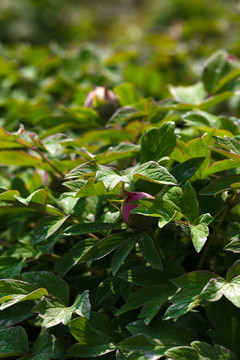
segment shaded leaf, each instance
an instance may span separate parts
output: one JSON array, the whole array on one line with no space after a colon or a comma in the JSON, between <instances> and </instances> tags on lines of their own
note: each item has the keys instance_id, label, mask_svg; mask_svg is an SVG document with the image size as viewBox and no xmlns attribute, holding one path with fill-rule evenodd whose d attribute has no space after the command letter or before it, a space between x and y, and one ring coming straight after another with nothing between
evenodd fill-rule
<instances>
[{"instance_id":1,"label":"shaded leaf","mask_svg":"<svg viewBox=\"0 0 240 360\"><path fill-rule=\"evenodd\" d=\"M204 342L199 341L195 341L191 343L192 346L203 359L204 360L237 360L237 358L231 351L227 349L222 346L215 344L214 347Z\"/></svg>"},{"instance_id":2,"label":"shaded leaf","mask_svg":"<svg viewBox=\"0 0 240 360\"><path fill-rule=\"evenodd\" d=\"M218 193L221 192L233 189L233 188L240 187L240 175L236 174L235 175L231 175L223 176L209 183L209 184L199 191L199 194L204 195L213 195Z\"/></svg>"},{"instance_id":3,"label":"shaded leaf","mask_svg":"<svg viewBox=\"0 0 240 360\"><path fill-rule=\"evenodd\" d=\"M184 161L184 162L177 165L171 170L171 174L176 178L180 186L184 184L185 182L191 178L201 165L204 160L204 157L200 157L198 158L194 158Z\"/></svg>"},{"instance_id":4,"label":"shaded leaf","mask_svg":"<svg viewBox=\"0 0 240 360\"><path fill-rule=\"evenodd\" d=\"M162 260L160 253L160 251L156 246L152 239L148 236L146 232L141 232L138 237L138 242L141 254L151 266L157 269L161 270L163 269Z\"/></svg>"},{"instance_id":5,"label":"shaded leaf","mask_svg":"<svg viewBox=\"0 0 240 360\"><path fill-rule=\"evenodd\" d=\"M121 245L122 245L124 241L128 237L132 237L123 232L122 232L110 235L99 241L92 246L87 253L82 256L79 260L80 262L84 262L96 260L101 258L105 256Z\"/></svg>"},{"instance_id":6,"label":"shaded leaf","mask_svg":"<svg viewBox=\"0 0 240 360\"><path fill-rule=\"evenodd\" d=\"M1 330L0 331L0 357L2 358L10 356L14 356L27 355L28 351L28 340L27 335L25 331L22 327L18 326L14 327Z\"/></svg>"},{"instance_id":7,"label":"shaded leaf","mask_svg":"<svg viewBox=\"0 0 240 360\"><path fill-rule=\"evenodd\" d=\"M217 276L216 274L206 271L196 271L194 272L188 273L178 278L170 281L177 286L183 289L175 294L171 299L172 304L167 310L164 316L164 319L168 319L181 316L195 307L201 303L200 295L208 281Z\"/></svg>"},{"instance_id":8,"label":"shaded leaf","mask_svg":"<svg viewBox=\"0 0 240 360\"><path fill-rule=\"evenodd\" d=\"M22 274L22 276L23 280L37 287L42 287L46 288L49 294L53 296L58 297L63 303L67 305L68 304L69 292L69 288L67 283L59 277L56 275L47 271L32 271Z\"/></svg>"},{"instance_id":9,"label":"shaded leaf","mask_svg":"<svg viewBox=\"0 0 240 360\"><path fill-rule=\"evenodd\" d=\"M240 353L240 345L239 341L240 331L240 309L235 306L229 301L224 298L216 302L209 303L206 307L207 314L208 318L211 323L213 328L210 330L208 332L214 343L225 347L233 352L239 359Z\"/></svg>"},{"instance_id":10,"label":"shaded leaf","mask_svg":"<svg viewBox=\"0 0 240 360\"><path fill-rule=\"evenodd\" d=\"M63 224L67 219L69 217L48 217L43 219L35 229L32 241L32 245L38 244L39 243L46 239L47 239L57 231Z\"/></svg>"},{"instance_id":11,"label":"shaded leaf","mask_svg":"<svg viewBox=\"0 0 240 360\"><path fill-rule=\"evenodd\" d=\"M32 285L22 281L18 280L0 280L0 305L1 303L0 309L4 309L17 303L28 300L36 300L41 299L41 297L48 294L47 290L43 288L36 289L36 287Z\"/></svg>"},{"instance_id":12,"label":"shaded leaf","mask_svg":"<svg viewBox=\"0 0 240 360\"><path fill-rule=\"evenodd\" d=\"M8 278L10 279L20 274L22 267L26 266L26 263L24 259L22 260L12 257L6 257L2 256L1 258L0 256L0 278Z\"/></svg>"},{"instance_id":13,"label":"shaded leaf","mask_svg":"<svg viewBox=\"0 0 240 360\"><path fill-rule=\"evenodd\" d=\"M71 227L66 228L63 234L65 236L78 235L82 234L86 234L90 232L92 233L106 231L104 230L122 229L123 225L122 224L110 223L99 223L93 222L95 223L82 223L70 226Z\"/></svg>"},{"instance_id":14,"label":"shaded leaf","mask_svg":"<svg viewBox=\"0 0 240 360\"><path fill-rule=\"evenodd\" d=\"M42 332L41 332L34 344L33 352L34 354L33 359L36 360L44 360L57 359L64 360L65 358L65 353L64 344L60 341L62 340L58 339L53 335L46 331Z\"/></svg>"},{"instance_id":15,"label":"shaded leaf","mask_svg":"<svg viewBox=\"0 0 240 360\"><path fill-rule=\"evenodd\" d=\"M33 301L28 301L26 302L22 302L5 309L3 309L5 310L0 312L0 329L4 329L12 326L29 318L33 316L33 314L31 311L35 304L35 302Z\"/></svg>"},{"instance_id":16,"label":"shaded leaf","mask_svg":"<svg viewBox=\"0 0 240 360\"><path fill-rule=\"evenodd\" d=\"M105 315L98 313L93 313L89 321L85 318L78 318L71 321L70 325L70 329L71 333L79 343L75 344L69 349L69 353L73 355L84 357L93 356L98 356L112 351L116 349L113 343L114 339L112 336L113 332L110 324L107 319Z\"/></svg>"},{"instance_id":17,"label":"shaded leaf","mask_svg":"<svg viewBox=\"0 0 240 360\"><path fill-rule=\"evenodd\" d=\"M135 237L133 234L133 236L127 239L127 241L120 246L115 253L112 258L111 265L113 275L115 275L118 270L125 259L126 258L133 248L135 244Z\"/></svg>"},{"instance_id":18,"label":"shaded leaf","mask_svg":"<svg viewBox=\"0 0 240 360\"><path fill-rule=\"evenodd\" d=\"M72 247L65 256L62 263L60 265L59 270L59 274L62 278L74 265L76 265L83 255L87 253L93 246L96 242L96 240L94 239L85 239L87 240L82 240Z\"/></svg>"},{"instance_id":19,"label":"shaded leaf","mask_svg":"<svg viewBox=\"0 0 240 360\"><path fill-rule=\"evenodd\" d=\"M176 142L176 136L174 133L175 124L170 122L166 122L159 128L152 128L142 135L141 139L141 143L140 162L144 163L151 160L153 161L157 161L164 157L169 155L175 146Z\"/></svg>"}]
</instances>

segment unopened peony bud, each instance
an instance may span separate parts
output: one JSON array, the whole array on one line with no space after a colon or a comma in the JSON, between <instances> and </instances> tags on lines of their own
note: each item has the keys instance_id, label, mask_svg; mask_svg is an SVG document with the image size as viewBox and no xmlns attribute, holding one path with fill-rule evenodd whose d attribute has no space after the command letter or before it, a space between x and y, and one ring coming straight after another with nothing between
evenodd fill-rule
<instances>
[{"instance_id":1,"label":"unopened peony bud","mask_svg":"<svg viewBox=\"0 0 240 360\"><path fill-rule=\"evenodd\" d=\"M85 101L84 107L94 108L97 111L102 118L107 121L113 114L117 109L119 106L119 104L117 96L113 91L107 89L106 85L105 87L95 87L88 95Z\"/></svg>"},{"instance_id":2,"label":"unopened peony bud","mask_svg":"<svg viewBox=\"0 0 240 360\"><path fill-rule=\"evenodd\" d=\"M125 223L129 226L133 228L135 228L143 230L148 228L152 226L156 223L157 219L158 218L147 216L146 216L139 214L131 214L131 211L137 207L138 205L134 203L130 203L144 198L149 198L153 199L155 198L151 195L147 193L141 192L129 192L128 191L127 196L122 205L121 210L122 217Z\"/></svg>"}]
</instances>

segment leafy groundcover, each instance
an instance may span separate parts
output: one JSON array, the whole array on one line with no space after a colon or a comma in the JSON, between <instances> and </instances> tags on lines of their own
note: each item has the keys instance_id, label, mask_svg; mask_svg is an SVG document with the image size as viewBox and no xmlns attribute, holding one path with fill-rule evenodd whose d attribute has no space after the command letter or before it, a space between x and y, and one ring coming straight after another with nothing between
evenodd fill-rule
<instances>
[{"instance_id":1,"label":"leafy groundcover","mask_svg":"<svg viewBox=\"0 0 240 360\"><path fill-rule=\"evenodd\" d=\"M236 360L240 358L240 194L240 121L237 117L240 108L239 91L240 61L222 50L215 53L202 64L202 73L197 83L186 86L169 86L170 98L159 100L143 96L133 83L120 83L113 88L119 102L119 108L107 119L103 119L95 109L84 107L84 100L94 80L83 71L95 58L86 48L80 53L77 60L58 51L51 54L43 49L23 49L22 56L16 56L13 49L1 58L2 88L0 102L1 119L0 138L0 358L45 360L52 359L98 358L104 360L119 359ZM155 197L138 200L132 213L141 215L138 219L155 218L154 224L143 230L126 226L119 211L128 191L147 193ZM77 62L82 66L82 85L76 81L74 70ZM106 81L106 73L114 70L106 65L101 68L102 81Z\"/></svg>"}]
</instances>

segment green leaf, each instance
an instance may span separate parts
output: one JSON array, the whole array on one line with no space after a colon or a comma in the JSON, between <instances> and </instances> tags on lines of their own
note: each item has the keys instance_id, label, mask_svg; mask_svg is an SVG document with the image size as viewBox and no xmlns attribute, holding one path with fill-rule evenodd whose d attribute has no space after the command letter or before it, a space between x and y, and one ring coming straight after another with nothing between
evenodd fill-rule
<instances>
[{"instance_id":1,"label":"green leaf","mask_svg":"<svg viewBox=\"0 0 240 360\"><path fill-rule=\"evenodd\" d=\"M0 330L0 358L6 358L4 357L14 356L27 355L28 351L28 340L27 335L25 331L22 327L18 326L6 329Z\"/></svg>"},{"instance_id":2,"label":"green leaf","mask_svg":"<svg viewBox=\"0 0 240 360\"><path fill-rule=\"evenodd\" d=\"M240 308L240 301L239 297L240 287L240 275L234 277L231 281L220 278L212 279L209 282L203 290L200 296L200 298L205 300L212 301L216 301L220 299L223 295L236 306Z\"/></svg>"},{"instance_id":3,"label":"green leaf","mask_svg":"<svg viewBox=\"0 0 240 360\"><path fill-rule=\"evenodd\" d=\"M119 272L117 276L138 286L165 285L169 285L169 281L174 278L184 273L183 268L177 264L169 261L163 260L164 271L157 270L149 266L135 266L128 270L127 271Z\"/></svg>"},{"instance_id":4,"label":"green leaf","mask_svg":"<svg viewBox=\"0 0 240 360\"><path fill-rule=\"evenodd\" d=\"M141 139L141 143L140 162L144 163L151 160L156 162L165 156L167 156L171 153L174 148L176 144L176 135L174 135L174 131L175 125L173 122L166 122L159 128L152 128L142 135Z\"/></svg>"},{"instance_id":5,"label":"green leaf","mask_svg":"<svg viewBox=\"0 0 240 360\"><path fill-rule=\"evenodd\" d=\"M88 196L93 196L114 195L118 195L119 193L120 185L117 180L116 186L115 186L111 188L111 186L108 187L108 183L106 178L104 182L100 181L96 183L94 179L93 178L89 178L77 192L74 196L78 198L80 198ZM115 177L111 177L109 181L111 182L111 180L118 177L119 176ZM121 181L121 180L122 179L118 180ZM67 187L67 182L66 185Z\"/></svg>"},{"instance_id":6,"label":"green leaf","mask_svg":"<svg viewBox=\"0 0 240 360\"><path fill-rule=\"evenodd\" d=\"M72 107L74 106L66 108L65 108L71 117L71 120L75 120L81 127L81 128L90 129L94 128L101 124L101 119L98 114L94 109L88 108L81 106Z\"/></svg>"},{"instance_id":7,"label":"green leaf","mask_svg":"<svg viewBox=\"0 0 240 360\"><path fill-rule=\"evenodd\" d=\"M135 156L139 153L140 147L139 145L133 144L132 144L121 143L113 147L108 147L108 149L102 153L94 156L94 160L99 164L104 164Z\"/></svg>"},{"instance_id":8,"label":"green leaf","mask_svg":"<svg viewBox=\"0 0 240 360\"><path fill-rule=\"evenodd\" d=\"M82 234L101 232L107 230L122 229L123 225L122 224L110 223L98 223L95 222L91 223L82 223L70 226L71 227L66 228L63 234L65 236L79 235Z\"/></svg>"},{"instance_id":9,"label":"green leaf","mask_svg":"<svg viewBox=\"0 0 240 360\"><path fill-rule=\"evenodd\" d=\"M217 148L210 146L209 147L209 148L218 153L228 158L233 160L237 165L238 167L240 163L240 155L236 154L226 150Z\"/></svg>"},{"instance_id":10,"label":"green leaf","mask_svg":"<svg viewBox=\"0 0 240 360\"><path fill-rule=\"evenodd\" d=\"M222 89L224 86L236 78L240 76L240 67L239 67L232 70L225 75L219 80L218 85L214 90L215 93Z\"/></svg>"},{"instance_id":11,"label":"green leaf","mask_svg":"<svg viewBox=\"0 0 240 360\"><path fill-rule=\"evenodd\" d=\"M99 241L92 246L87 253L82 256L79 260L81 262L86 262L96 260L101 258L105 256L111 252L118 247L122 245L128 235L124 232L114 234L110 235Z\"/></svg>"},{"instance_id":12,"label":"green leaf","mask_svg":"<svg viewBox=\"0 0 240 360\"><path fill-rule=\"evenodd\" d=\"M39 243L46 239L47 239L52 235L58 230L60 229L60 228L67 219L69 217L47 217L42 220L35 229L32 241L32 245L38 244Z\"/></svg>"},{"instance_id":13,"label":"green leaf","mask_svg":"<svg viewBox=\"0 0 240 360\"><path fill-rule=\"evenodd\" d=\"M215 146L209 146L209 148L216 152L221 154L231 159L237 164L239 164L240 162L240 142L235 138L231 138L226 136L222 137L218 136L214 136L214 138L219 146L221 147L219 148Z\"/></svg>"},{"instance_id":14,"label":"green leaf","mask_svg":"<svg viewBox=\"0 0 240 360\"><path fill-rule=\"evenodd\" d=\"M99 167L95 162L96 161L92 160L90 162L84 163L73 169L65 176L65 179L79 178L84 177L82 178L87 178L95 175Z\"/></svg>"},{"instance_id":15,"label":"green leaf","mask_svg":"<svg viewBox=\"0 0 240 360\"><path fill-rule=\"evenodd\" d=\"M236 222L228 225L228 239L231 240L229 244L227 244L224 248L224 250L236 252L236 253L240 252L240 224Z\"/></svg>"},{"instance_id":16,"label":"green leaf","mask_svg":"<svg viewBox=\"0 0 240 360\"><path fill-rule=\"evenodd\" d=\"M135 108L130 106L126 106L119 108L112 116L106 126L108 127L120 124L132 120L144 118L144 117L146 114L146 113Z\"/></svg>"},{"instance_id":17,"label":"green leaf","mask_svg":"<svg viewBox=\"0 0 240 360\"><path fill-rule=\"evenodd\" d=\"M202 110L207 110L227 100L236 95L236 93L232 91L226 91L219 94L212 96L208 97L203 101L196 107Z\"/></svg>"},{"instance_id":18,"label":"green leaf","mask_svg":"<svg viewBox=\"0 0 240 360\"><path fill-rule=\"evenodd\" d=\"M65 307L65 306L61 301L56 298L49 296L50 297L45 297L34 307L32 311L36 312L43 319L42 326L48 328L56 325L62 323L67 326L70 323L72 315L74 312L81 316L89 316L90 310L90 305L88 297L88 291L85 291L82 295L77 297L73 305L69 307Z\"/></svg>"},{"instance_id":19,"label":"green leaf","mask_svg":"<svg viewBox=\"0 0 240 360\"><path fill-rule=\"evenodd\" d=\"M102 181L107 190L107 191L111 191L121 182L130 182L131 180L129 176L130 175L120 175L118 170L113 168L101 166L100 170L98 170L96 174L95 181L98 182Z\"/></svg>"},{"instance_id":20,"label":"green leaf","mask_svg":"<svg viewBox=\"0 0 240 360\"><path fill-rule=\"evenodd\" d=\"M226 149L235 154L240 155L240 141L235 138L231 138L226 136L222 137L218 136L214 136L215 141L216 139L217 144L221 146Z\"/></svg>"},{"instance_id":21,"label":"green leaf","mask_svg":"<svg viewBox=\"0 0 240 360\"><path fill-rule=\"evenodd\" d=\"M168 299L172 295L174 294L175 290L174 286L170 285L160 285L156 286L150 286L144 287L138 290L131 294L124 305L117 311L117 315L120 315L124 313L142 306L147 307L155 305L153 314L151 314L151 319L153 315L155 315ZM146 310L141 313L141 317L145 317ZM148 311L146 315L150 316L149 315Z\"/></svg>"},{"instance_id":22,"label":"green leaf","mask_svg":"<svg viewBox=\"0 0 240 360\"><path fill-rule=\"evenodd\" d=\"M17 303L28 300L36 300L41 299L41 297L48 294L47 290L43 288L36 289L36 287L32 285L22 281L18 280L0 280L0 305L1 303L0 309L4 309Z\"/></svg>"},{"instance_id":23,"label":"green leaf","mask_svg":"<svg viewBox=\"0 0 240 360\"><path fill-rule=\"evenodd\" d=\"M26 198L25 199L20 196L17 196L16 194L15 198L20 202L26 205L29 205L30 202L33 202L41 204L45 204L47 196L47 194L46 190L42 189L38 189L40 190L37 190Z\"/></svg>"},{"instance_id":24,"label":"green leaf","mask_svg":"<svg viewBox=\"0 0 240 360\"><path fill-rule=\"evenodd\" d=\"M120 279L115 276L110 277L106 278L99 284L96 295L96 300L97 304L101 304L105 300L111 296L120 294L121 286L122 285L124 284L128 286L128 283L127 283L123 280Z\"/></svg>"},{"instance_id":25,"label":"green leaf","mask_svg":"<svg viewBox=\"0 0 240 360\"><path fill-rule=\"evenodd\" d=\"M95 245L96 241L95 239L85 239L87 240L82 240L72 247L65 256L62 263L60 265L59 270L59 274L62 278L74 265L76 265L82 257L84 255Z\"/></svg>"},{"instance_id":26,"label":"green leaf","mask_svg":"<svg viewBox=\"0 0 240 360\"><path fill-rule=\"evenodd\" d=\"M177 347L174 347L170 349L165 352L165 355L171 357L171 359L178 360L199 360L199 357L195 349L185 346L181 346Z\"/></svg>"},{"instance_id":27,"label":"green leaf","mask_svg":"<svg viewBox=\"0 0 240 360\"><path fill-rule=\"evenodd\" d=\"M64 360L65 358L65 353L64 344L60 341L62 340L58 339L53 335L46 331L42 331L38 337L34 344L33 353L34 354L33 359L36 360L44 360L57 359Z\"/></svg>"},{"instance_id":28,"label":"green leaf","mask_svg":"<svg viewBox=\"0 0 240 360\"><path fill-rule=\"evenodd\" d=\"M224 73L224 69L226 64L227 56L227 52L223 50L220 50L216 52L210 57L205 61L203 73L202 75L205 88L206 88L207 92L214 92L214 90L218 88L219 82L221 78L225 75Z\"/></svg>"},{"instance_id":29,"label":"green leaf","mask_svg":"<svg viewBox=\"0 0 240 360\"><path fill-rule=\"evenodd\" d=\"M215 134L215 129L212 130L202 136L203 137L194 138L185 143L184 141L178 140L177 144L170 156L171 160L175 160L181 163L189 159L203 157L205 158L198 170L195 173L192 180L197 178L200 179L204 179L207 175L208 167L211 161L211 153L209 147L214 144L214 138L211 136Z\"/></svg>"},{"instance_id":30,"label":"green leaf","mask_svg":"<svg viewBox=\"0 0 240 360\"><path fill-rule=\"evenodd\" d=\"M224 247L224 250L231 251L235 253L240 253L240 239L235 239L233 240L228 244Z\"/></svg>"},{"instance_id":31,"label":"green leaf","mask_svg":"<svg viewBox=\"0 0 240 360\"><path fill-rule=\"evenodd\" d=\"M190 231L191 237L194 247L197 252L200 252L202 249L206 241L209 234L209 230L207 224L203 222L195 225L190 224L190 223L188 224Z\"/></svg>"},{"instance_id":32,"label":"green leaf","mask_svg":"<svg viewBox=\"0 0 240 360\"><path fill-rule=\"evenodd\" d=\"M123 350L134 351L140 351L147 355L152 357L157 355L158 356L164 355L165 352L168 348L169 347L163 344L159 344L157 340L151 338L151 337L144 334L140 334L131 337L124 340L118 344L118 347Z\"/></svg>"},{"instance_id":33,"label":"green leaf","mask_svg":"<svg viewBox=\"0 0 240 360\"><path fill-rule=\"evenodd\" d=\"M149 161L149 162L143 164L138 166L138 167L133 170L133 178L134 182L140 179L159 184L174 185L178 182L176 180L164 167L161 166L157 163L153 161Z\"/></svg>"},{"instance_id":34,"label":"green leaf","mask_svg":"<svg viewBox=\"0 0 240 360\"><path fill-rule=\"evenodd\" d=\"M196 221L199 211L199 206L195 191L191 185L190 182L187 182L184 187L184 191L179 187L174 187L170 189L164 194L163 199L165 201L169 203L176 211L180 211L184 216L185 218L194 223Z\"/></svg>"},{"instance_id":35,"label":"green leaf","mask_svg":"<svg viewBox=\"0 0 240 360\"><path fill-rule=\"evenodd\" d=\"M99 356L112 351L116 349L113 343L113 331L105 315L98 313L93 313L90 321L85 318L79 318L72 320L69 327L71 333L79 343L75 344L69 349L69 353L72 355L84 357L89 357Z\"/></svg>"},{"instance_id":36,"label":"green leaf","mask_svg":"<svg viewBox=\"0 0 240 360\"><path fill-rule=\"evenodd\" d=\"M228 270L226 276L226 280L229 281L231 280L236 276L240 275L240 260L237 260Z\"/></svg>"},{"instance_id":37,"label":"green leaf","mask_svg":"<svg viewBox=\"0 0 240 360\"><path fill-rule=\"evenodd\" d=\"M4 329L12 326L29 318L33 316L33 314L31 311L35 304L34 300L30 301L19 303L8 308L7 308L0 312L0 329Z\"/></svg>"},{"instance_id":38,"label":"green leaf","mask_svg":"<svg viewBox=\"0 0 240 360\"><path fill-rule=\"evenodd\" d=\"M161 270L163 269L162 260L160 253L160 251L156 246L152 239L150 237L146 232L141 232L138 236L138 242L141 254L151 266L157 269Z\"/></svg>"},{"instance_id":39,"label":"green leaf","mask_svg":"<svg viewBox=\"0 0 240 360\"><path fill-rule=\"evenodd\" d=\"M215 344L214 347L204 342L199 341L195 341L191 343L191 345L197 352L202 358L204 360L237 360L237 358L231 351L227 349L222 346Z\"/></svg>"},{"instance_id":40,"label":"green leaf","mask_svg":"<svg viewBox=\"0 0 240 360\"><path fill-rule=\"evenodd\" d=\"M25 272L22 276L23 280L37 287L41 287L46 288L49 294L58 298L65 304L67 305L68 304L69 292L69 288L67 283L55 274L45 271L31 271L29 272Z\"/></svg>"},{"instance_id":41,"label":"green leaf","mask_svg":"<svg viewBox=\"0 0 240 360\"><path fill-rule=\"evenodd\" d=\"M171 174L177 179L178 183L180 186L182 185L194 175L197 170L198 170L205 158L203 157L199 157L195 158L189 159L177 165L171 170Z\"/></svg>"},{"instance_id":42,"label":"green leaf","mask_svg":"<svg viewBox=\"0 0 240 360\"><path fill-rule=\"evenodd\" d=\"M239 341L240 333L240 309L235 306L229 301L224 298L216 302L210 303L209 302L206 308L208 319L212 325L212 329L208 331L209 334L215 344L218 344L230 350L239 358L240 354L240 345Z\"/></svg>"},{"instance_id":43,"label":"green leaf","mask_svg":"<svg viewBox=\"0 0 240 360\"><path fill-rule=\"evenodd\" d=\"M199 206L195 190L193 188L190 183L191 182L187 182L184 187L183 195L180 199L180 206L183 213L186 218L191 221L194 222L198 216L199 210Z\"/></svg>"},{"instance_id":44,"label":"green leaf","mask_svg":"<svg viewBox=\"0 0 240 360\"><path fill-rule=\"evenodd\" d=\"M146 216L151 216L157 218L159 218L158 222L158 226L161 228L165 226L167 224L172 221L179 220L182 216L183 215L173 209L169 203L165 202L158 198L157 199L139 200L140 205L138 205L135 209L131 211L131 213L136 214L140 214Z\"/></svg>"},{"instance_id":45,"label":"green leaf","mask_svg":"<svg viewBox=\"0 0 240 360\"><path fill-rule=\"evenodd\" d=\"M7 190L9 191L5 191L0 194L0 201L14 201L16 196L20 196L19 191L15 190Z\"/></svg>"},{"instance_id":46,"label":"green leaf","mask_svg":"<svg viewBox=\"0 0 240 360\"><path fill-rule=\"evenodd\" d=\"M4 165L23 166L32 166L37 168L41 168L43 164L42 159L35 156L29 154L24 151L20 150L10 150L6 151L1 149L0 154L0 165Z\"/></svg>"},{"instance_id":47,"label":"green leaf","mask_svg":"<svg viewBox=\"0 0 240 360\"><path fill-rule=\"evenodd\" d=\"M202 82L199 82L195 84L190 86L180 86L176 87L172 86L169 86L169 90L170 92L177 101L189 104L199 104L203 101L207 94L206 90L205 90Z\"/></svg>"},{"instance_id":48,"label":"green leaf","mask_svg":"<svg viewBox=\"0 0 240 360\"><path fill-rule=\"evenodd\" d=\"M114 92L118 95L120 104L123 106L130 105L138 102L141 98L138 93L136 88L134 84L130 83L124 83L114 88Z\"/></svg>"},{"instance_id":49,"label":"green leaf","mask_svg":"<svg viewBox=\"0 0 240 360\"><path fill-rule=\"evenodd\" d=\"M164 319L168 319L181 316L195 307L201 303L200 295L207 282L218 275L207 271L196 271L194 272L188 273L176 279L170 281L175 285L183 289L177 292L171 299L172 304L167 310L164 316Z\"/></svg>"},{"instance_id":50,"label":"green leaf","mask_svg":"<svg viewBox=\"0 0 240 360\"><path fill-rule=\"evenodd\" d=\"M240 175L236 174L234 175L229 175L223 176L209 183L209 184L199 191L199 194L202 195L212 195L225 191L230 190L236 187L240 187Z\"/></svg>"},{"instance_id":51,"label":"green leaf","mask_svg":"<svg viewBox=\"0 0 240 360\"><path fill-rule=\"evenodd\" d=\"M166 293L164 293L159 296L155 297L144 305L138 317L141 319L144 319L145 324L148 325L152 320L158 313L167 300L166 295ZM173 293L173 290L169 295L170 297Z\"/></svg>"},{"instance_id":52,"label":"green leaf","mask_svg":"<svg viewBox=\"0 0 240 360\"><path fill-rule=\"evenodd\" d=\"M115 275L118 270L125 259L131 251L133 248L135 244L135 241L136 239L134 234L133 236L128 238L127 241L120 246L115 253L112 258L111 265L113 275Z\"/></svg>"},{"instance_id":53,"label":"green leaf","mask_svg":"<svg viewBox=\"0 0 240 360\"><path fill-rule=\"evenodd\" d=\"M208 166L207 170L206 172L207 176L213 175L213 174L231 169L236 168L240 165L233 160L231 159L223 159L225 160L217 161Z\"/></svg>"},{"instance_id":54,"label":"green leaf","mask_svg":"<svg viewBox=\"0 0 240 360\"><path fill-rule=\"evenodd\" d=\"M0 258L0 278L8 278L10 279L20 274L22 267L26 266L26 263L24 259L22 260L12 257L7 257L3 256L1 257Z\"/></svg>"},{"instance_id":55,"label":"green leaf","mask_svg":"<svg viewBox=\"0 0 240 360\"><path fill-rule=\"evenodd\" d=\"M147 355L157 355L159 356L164 355L165 351L175 346L188 345L191 340L191 337L188 331L184 330L181 326L177 324L172 321L159 321L159 318L157 318L152 321L150 325L146 325L142 320L135 321L135 322L128 325L128 330L135 335L131 337L124 340L117 345L121 348L132 351L141 351Z\"/></svg>"},{"instance_id":56,"label":"green leaf","mask_svg":"<svg viewBox=\"0 0 240 360\"><path fill-rule=\"evenodd\" d=\"M71 214L73 211L75 206L76 206L79 199L74 196L76 194L71 192L64 192L60 197L58 200L59 207L60 206L63 210L63 212L67 215L71 215Z\"/></svg>"},{"instance_id":57,"label":"green leaf","mask_svg":"<svg viewBox=\"0 0 240 360\"><path fill-rule=\"evenodd\" d=\"M86 290L80 295L78 295L73 305L72 304L72 308L74 308L76 312L79 316L85 317L88 319L90 316L90 311L91 307L89 299L89 292L90 291Z\"/></svg>"}]
</instances>

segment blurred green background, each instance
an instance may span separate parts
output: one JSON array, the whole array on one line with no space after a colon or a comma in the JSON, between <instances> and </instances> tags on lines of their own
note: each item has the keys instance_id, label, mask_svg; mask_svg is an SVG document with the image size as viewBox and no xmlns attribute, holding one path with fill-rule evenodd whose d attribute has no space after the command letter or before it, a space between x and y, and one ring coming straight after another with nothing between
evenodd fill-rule
<instances>
[{"instance_id":1,"label":"blurred green background","mask_svg":"<svg viewBox=\"0 0 240 360\"><path fill-rule=\"evenodd\" d=\"M166 37L159 39L159 47L167 42L169 47L177 40L181 40L183 46L188 46L191 51L203 52L205 48L214 49L220 47L226 48L239 54L239 46L240 2L235 0L160 0L99 0L0 0L0 24L1 28L0 39L3 43L11 43L24 40L34 44L44 44L53 41L63 44L71 42L77 42L94 41L100 43L106 43L110 41L115 44L138 43L146 40L146 37L151 37L161 35Z\"/></svg>"},{"instance_id":2,"label":"blurred green background","mask_svg":"<svg viewBox=\"0 0 240 360\"><path fill-rule=\"evenodd\" d=\"M1 113L1 106L7 108L8 128L14 128L14 120L20 111L22 118L40 116L44 111L46 117L50 108L58 109L61 105L72 106L83 106L86 95L92 88L92 84L101 85L107 84L111 88L125 82L130 82L135 85L141 95L159 100L169 97L168 85L188 85L198 81L205 59L218 49L223 49L240 58L240 1L232 0L76 0L0 0L0 79L1 83L0 98L0 116L7 113ZM234 115L240 115L240 99L233 100Z\"/></svg>"}]
</instances>

